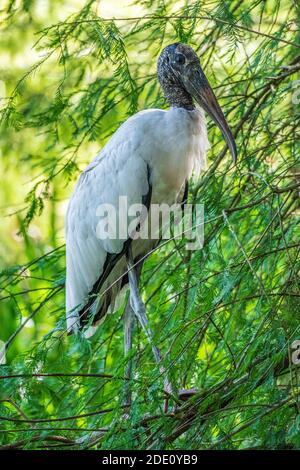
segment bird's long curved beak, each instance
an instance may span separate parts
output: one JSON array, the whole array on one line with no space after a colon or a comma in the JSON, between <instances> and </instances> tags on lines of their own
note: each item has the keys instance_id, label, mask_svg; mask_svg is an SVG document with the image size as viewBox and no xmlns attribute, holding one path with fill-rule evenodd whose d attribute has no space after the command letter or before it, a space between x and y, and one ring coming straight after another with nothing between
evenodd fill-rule
<instances>
[{"instance_id":1,"label":"bird's long curved beak","mask_svg":"<svg viewBox=\"0 0 300 470\"><path fill-rule=\"evenodd\" d=\"M203 109L205 110L217 125L221 131L226 141L232 156L233 162L236 163L237 159L237 150L234 137L215 96L213 91L204 73L199 64L190 64L187 68L186 74L182 79L186 89Z\"/></svg>"}]
</instances>

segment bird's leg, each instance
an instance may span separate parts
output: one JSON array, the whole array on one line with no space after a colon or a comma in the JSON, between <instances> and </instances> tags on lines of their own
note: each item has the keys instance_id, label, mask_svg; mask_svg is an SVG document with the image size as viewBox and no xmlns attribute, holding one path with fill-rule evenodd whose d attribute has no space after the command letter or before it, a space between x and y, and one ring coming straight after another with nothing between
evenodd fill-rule
<instances>
[{"instance_id":1,"label":"bird's leg","mask_svg":"<svg viewBox=\"0 0 300 470\"><path fill-rule=\"evenodd\" d=\"M138 281L136 271L134 264L132 253L131 246L127 250L126 256L127 260L128 274L130 289L130 301L132 308L142 327L143 331L144 331L151 346L154 357L157 364L160 364L160 372L163 374L167 374L164 368L161 364L162 360L162 356L160 350L154 343L152 330L151 329L147 318L145 306L141 298L138 287ZM164 389L167 393L171 393L172 389L167 377L165 377L164 385ZM165 402L165 411L167 406Z\"/></svg>"},{"instance_id":2,"label":"bird's leg","mask_svg":"<svg viewBox=\"0 0 300 470\"><path fill-rule=\"evenodd\" d=\"M125 367L125 380L124 399L124 403L125 409L129 410L131 403L132 399L131 392L131 386L130 382L132 375L132 368L133 362L131 357L128 358L132 348L132 339L134 327L134 313L129 299L128 299L124 314L124 353L127 360Z\"/></svg>"},{"instance_id":3,"label":"bird's leg","mask_svg":"<svg viewBox=\"0 0 300 470\"><path fill-rule=\"evenodd\" d=\"M145 307L140 295L138 287L138 282L136 272L133 261L131 248L129 248L127 254L127 259L128 273L130 288L130 302L133 310L138 319L147 338L151 346L154 357L157 363L160 363L162 359L161 353L158 347L154 344L153 340L153 336L146 314Z\"/></svg>"}]
</instances>

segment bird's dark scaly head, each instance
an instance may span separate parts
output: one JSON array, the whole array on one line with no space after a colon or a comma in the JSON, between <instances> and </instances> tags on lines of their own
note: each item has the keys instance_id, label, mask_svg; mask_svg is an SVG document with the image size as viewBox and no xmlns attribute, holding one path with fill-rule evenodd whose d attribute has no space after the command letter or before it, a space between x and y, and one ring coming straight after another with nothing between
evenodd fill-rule
<instances>
[{"instance_id":1,"label":"bird's dark scaly head","mask_svg":"<svg viewBox=\"0 0 300 470\"><path fill-rule=\"evenodd\" d=\"M226 141L234 162L236 162L237 154L236 146L234 138L222 111L211 87L201 67L199 58L195 52L190 46L180 43L175 43L164 48L158 59L158 78L167 101L173 106L182 107L189 109L193 109L193 100L195 100L210 116L220 129Z\"/></svg>"}]
</instances>

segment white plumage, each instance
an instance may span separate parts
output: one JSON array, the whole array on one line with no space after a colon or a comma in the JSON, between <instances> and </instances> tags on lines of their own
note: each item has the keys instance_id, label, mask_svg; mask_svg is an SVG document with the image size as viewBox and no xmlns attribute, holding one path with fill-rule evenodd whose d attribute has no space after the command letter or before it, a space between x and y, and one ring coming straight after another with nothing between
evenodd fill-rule
<instances>
[{"instance_id":1,"label":"white plumage","mask_svg":"<svg viewBox=\"0 0 300 470\"><path fill-rule=\"evenodd\" d=\"M67 261L66 294L67 326L69 332L102 320L108 311L113 311L116 298L128 281L130 286L130 296L124 311L124 353L128 354L132 346L133 318L137 318L150 344L155 360L160 366L160 371L164 372L163 357L155 343L138 286L138 280L144 257L159 243L151 231L152 239L134 238L133 233L150 221L133 212L132 216L120 203L120 197L126 198L128 208L142 203L148 207L152 204L171 206L185 199L188 180L193 174L197 176L206 165L205 154L208 147L207 134L203 109L207 112L222 131L234 161L236 160L236 148L233 136L215 96L201 68L199 59L191 47L180 43L167 46L162 52L158 61L158 78L167 100L171 107L167 112L159 109L143 111L130 118L121 126L94 160L81 175L68 207L66 225L66 255ZM116 229L116 236L100 237L99 232L107 232L106 227L113 228L115 219L120 221L120 215L126 220L126 228L135 225L122 237ZM126 408L131 406L131 390L126 381L124 395ZM98 212L104 205L112 207L116 214L104 216ZM128 360L125 370L125 377L130 381L132 369L132 359ZM167 394L173 389L165 373L164 389ZM199 104L200 110L195 107L194 100Z\"/></svg>"},{"instance_id":2,"label":"white plumage","mask_svg":"<svg viewBox=\"0 0 300 470\"><path fill-rule=\"evenodd\" d=\"M90 292L102 273L108 253L121 253L125 240L98 239L96 231L100 222L97 213L97 207L101 204L111 204L118 210L119 196L128 196L128 205L141 202L148 191L147 170L149 166L152 189L151 203L164 203L171 204L176 201L186 182L193 173L197 175L206 165L205 154L208 144L204 114L201 109L188 110L183 108L172 108L166 111L154 109L140 112L129 119L119 128L93 161L82 173L69 204L66 220L66 260L67 264L66 291L67 330L79 328L80 324L79 313L87 302ZM124 256L116 265L101 287L96 310L101 304L101 293L113 285L112 305L122 282L113 283L127 270ZM137 240L132 242L133 255L135 259L150 250L157 241ZM93 314L97 313L94 307Z\"/></svg>"}]
</instances>

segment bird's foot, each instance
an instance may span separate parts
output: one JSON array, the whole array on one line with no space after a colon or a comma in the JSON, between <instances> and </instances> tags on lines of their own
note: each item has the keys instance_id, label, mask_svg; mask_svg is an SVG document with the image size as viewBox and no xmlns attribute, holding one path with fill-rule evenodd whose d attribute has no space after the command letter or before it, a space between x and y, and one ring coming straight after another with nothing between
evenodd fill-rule
<instances>
[{"instance_id":1,"label":"bird's foot","mask_svg":"<svg viewBox=\"0 0 300 470\"><path fill-rule=\"evenodd\" d=\"M176 395L177 400L175 404L175 406L172 411L176 411L180 403L178 402L185 402L187 401L198 393L199 393L199 389L195 388L191 388L191 389L179 389ZM164 400L164 412L166 413L168 412L169 404L169 400L170 400L172 393L172 389L170 385L167 389L165 385L164 390L166 393L166 397Z\"/></svg>"},{"instance_id":2,"label":"bird's foot","mask_svg":"<svg viewBox=\"0 0 300 470\"><path fill-rule=\"evenodd\" d=\"M190 388L192 389L180 389L178 392L178 398L179 400L184 402L189 400L192 397L198 393L199 393L199 389L195 388Z\"/></svg>"}]
</instances>

